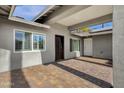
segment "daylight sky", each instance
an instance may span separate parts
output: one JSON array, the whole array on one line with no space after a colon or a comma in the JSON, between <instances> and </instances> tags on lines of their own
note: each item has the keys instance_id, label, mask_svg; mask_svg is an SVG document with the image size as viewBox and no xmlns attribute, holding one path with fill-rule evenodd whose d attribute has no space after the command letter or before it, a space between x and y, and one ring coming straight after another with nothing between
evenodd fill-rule
<instances>
[{"instance_id":1,"label":"daylight sky","mask_svg":"<svg viewBox=\"0 0 124 93\"><path fill-rule=\"evenodd\" d=\"M88 27L92 30L99 29L108 27L112 27L112 22L107 22L105 23L96 25L90 26Z\"/></svg>"},{"instance_id":2,"label":"daylight sky","mask_svg":"<svg viewBox=\"0 0 124 93\"><path fill-rule=\"evenodd\" d=\"M47 5L19 5L18 7L17 5L14 11L12 16L16 16L24 18L26 20L30 20L30 21L40 13L44 11L43 10L47 8Z\"/></svg>"}]
</instances>

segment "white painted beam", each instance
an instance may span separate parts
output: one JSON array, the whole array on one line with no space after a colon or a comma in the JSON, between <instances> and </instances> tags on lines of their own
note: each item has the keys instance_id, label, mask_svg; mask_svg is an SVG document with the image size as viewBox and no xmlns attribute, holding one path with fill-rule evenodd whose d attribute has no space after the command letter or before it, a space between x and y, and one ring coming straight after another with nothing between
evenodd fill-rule
<instances>
[{"instance_id":1,"label":"white painted beam","mask_svg":"<svg viewBox=\"0 0 124 93\"><path fill-rule=\"evenodd\" d=\"M112 30L108 31L104 31L102 33L102 31L97 33L93 33L85 32L79 33L71 32L71 34L83 37L91 36L102 35L111 34L112 32Z\"/></svg>"},{"instance_id":2,"label":"white painted beam","mask_svg":"<svg viewBox=\"0 0 124 93\"><path fill-rule=\"evenodd\" d=\"M30 21L26 21L28 20L24 21L26 20L18 18L14 17L9 17L9 21L10 20L23 23L30 25L31 25L39 27L48 28L49 30L50 26L48 25L46 25L34 22Z\"/></svg>"},{"instance_id":3,"label":"white painted beam","mask_svg":"<svg viewBox=\"0 0 124 93\"><path fill-rule=\"evenodd\" d=\"M38 13L40 14L36 16L32 21L35 21L46 13L51 9L54 7L55 7L55 5L51 5L46 9L45 8L44 12Z\"/></svg>"}]
</instances>

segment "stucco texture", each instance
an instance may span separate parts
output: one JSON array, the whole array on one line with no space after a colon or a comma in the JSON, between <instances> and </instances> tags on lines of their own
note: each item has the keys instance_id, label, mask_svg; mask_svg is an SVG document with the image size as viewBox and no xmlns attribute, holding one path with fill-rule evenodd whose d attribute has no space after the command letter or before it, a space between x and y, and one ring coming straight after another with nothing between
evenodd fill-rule
<instances>
[{"instance_id":1,"label":"stucco texture","mask_svg":"<svg viewBox=\"0 0 124 93\"><path fill-rule=\"evenodd\" d=\"M0 19L1 23L0 21L0 72L7 71L13 69L21 68L35 65L47 63L56 61L55 60L55 35L60 35L64 36L64 58L67 59L71 58L76 57L76 52L70 52L70 38L79 39L80 39L81 43L80 45L81 47L80 51L77 52L80 53L81 56L82 54L82 40L80 37L75 36L71 35L67 28L67 27L57 24L50 25L51 27L50 29L46 29L38 27L32 26L29 25L16 22L5 19ZM46 34L46 51L41 51L37 52L35 51L33 52L17 53L14 52L14 29L18 29L28 31L41 33Z\"/></svg>"}]
</instances>

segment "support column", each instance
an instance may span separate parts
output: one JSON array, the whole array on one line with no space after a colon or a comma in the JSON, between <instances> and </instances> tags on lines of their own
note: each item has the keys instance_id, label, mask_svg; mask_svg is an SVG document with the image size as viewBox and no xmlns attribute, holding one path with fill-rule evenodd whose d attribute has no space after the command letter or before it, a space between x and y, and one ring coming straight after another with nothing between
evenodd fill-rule
<instances>
[{"instance_id":1,"label":"support column","mask_svg":"<svg viewBox=\"0 0 124 93\"><path fill-rule=\"evenodd\" d=\"M113 5L113 81L114 87L124 87L124 6L118 5L120 6L115 5L114 7Z\"/></svg>"}]
</instances>

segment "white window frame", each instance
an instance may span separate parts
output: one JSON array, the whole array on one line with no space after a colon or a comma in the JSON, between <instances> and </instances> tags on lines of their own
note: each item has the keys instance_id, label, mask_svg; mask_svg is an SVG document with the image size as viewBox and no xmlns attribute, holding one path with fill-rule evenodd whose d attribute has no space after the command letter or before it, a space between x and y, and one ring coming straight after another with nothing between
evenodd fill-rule
<instances>
[{"instance_id":1,"label":"white window frame","mask_svg":"<svg viewBox=\"0 0 124 93\"><path fill-rule=\"evenodd\" d=\"M36 36L41 36L41 34L34 33L33 35L32 33L32 41L34 44L33 40L34 42L33 38L34 34ZM33 45L32 44L33 50L41 50L41 51L45 49L39 49L39 43L37 42L38 45L37 46L38 49L34 49ZM45 43L44 47L46 50L46 38L45 39ZM42 35L45 36L46 37L46 35Z\"/></svg>"},{"instance_id":2,"label":"white window frame","mask_svg":"<svg viewBox=\"0 0 124 93\"><path fill-rule=\"evenodd\" d=\"M36 32L24 30L18 29L14 29L13 32L13 52L15 53L19 53L32 52L42 52L46 51L46 38L47 40L46 34ZM15 48L15 41L16 37L15 39L15 33L20 31L21 32L26 32L31 33L31 50L23 51L25 50L20 51L16 51ZM35 34L42 35L46 37L45 40L45 42L44 49L37 50L33 49L33 34Z\"/></svg>"}]
</instances>

